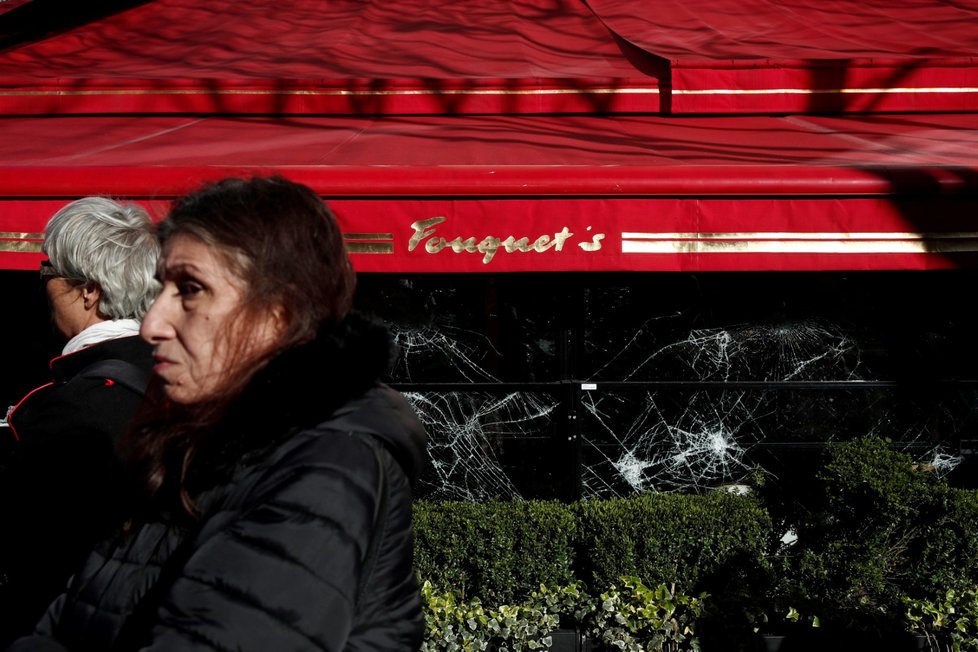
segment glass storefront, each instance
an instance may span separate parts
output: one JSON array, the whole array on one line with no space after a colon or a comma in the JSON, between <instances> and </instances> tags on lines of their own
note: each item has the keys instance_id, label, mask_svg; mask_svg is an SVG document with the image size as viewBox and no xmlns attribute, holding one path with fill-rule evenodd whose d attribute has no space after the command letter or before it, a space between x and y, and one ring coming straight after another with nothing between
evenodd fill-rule
<instances>
[{"instance_id":1,"label":"glass storefront","mask_svg":"<svg viewBox=\"0 0 978 652\"><path fill-rule=\"evenodd\" d=\"M761 469L782 477L817 454L826 443L876 433L962 486L977 485L970 452L978 447L978 322L970 303L978 271L901 272L587 273L360 275L357 306L391 324L400 349L389 381L409 397L429 430L431 460L419 492L422 497L452 499L609 497L644 491L702 491L743 482ZM13 300L4 315L5 372L0 377L0 398L6 406L47 379L47 359L58 352L34 272L0 271L0 280Z\"/></svg>"},{"instance_id":2,"label":"glass storefront","mask_svg":"<svg viewBox=\"0 0 978 652\"><path fill-rule=\"evenodd\" d=\"M430 429L432 463L424 480L423 496L454 499L615 497L637 491L701 491L742 482L760 469L781 475L809 459L827 443L877 433L959 484L968 484L970 440L978 439L978 325L969 304L975 272L929 272L644 274L362 275L358 305L392 324L401 350L390 381L409 396Z\"/></svg>"}]
</instances>

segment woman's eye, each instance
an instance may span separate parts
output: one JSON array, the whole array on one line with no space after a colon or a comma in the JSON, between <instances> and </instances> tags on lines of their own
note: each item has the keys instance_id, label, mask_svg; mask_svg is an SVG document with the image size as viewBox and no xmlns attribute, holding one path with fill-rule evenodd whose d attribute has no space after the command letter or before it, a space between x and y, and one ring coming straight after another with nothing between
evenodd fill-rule
<instances>
[{"instance_id":1,"label":"woman's eye","mask_svg":"<svg viewBox=\"0 0 978 652\"><path fill-rule=\"evenodd\" d=\"M177 284L177 290L180 296L185 297L191 297L203 290L203 287L198 283L190 281L186 281Z\"/></svg>"}]
</instances>

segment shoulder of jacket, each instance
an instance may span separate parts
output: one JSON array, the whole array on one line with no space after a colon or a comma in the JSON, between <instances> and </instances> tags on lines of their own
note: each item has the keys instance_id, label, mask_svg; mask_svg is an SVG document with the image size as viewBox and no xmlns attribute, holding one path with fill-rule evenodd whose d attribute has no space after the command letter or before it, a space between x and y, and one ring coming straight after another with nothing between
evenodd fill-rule
<instances>
[{"instance_id":1,"label":"shoulder of jacket","mask_svg":"<svg viewBox=\"0 0 978 652\"><path fill-rule=\"evenodd\" d=\"M68 384L86 379L95 381L105 387L112 387L121 386L140 395L144 394L151 378L151 372L128 361L117 358L97 360L79 371L72 379L68 380Z\"/></svg>"},{"instance_id":2,"label":"shoulder of jacket","mask_svg":"<svg viewBox=\"0 0 978 652\"><path fill-rule=\"evenodd\" d=\"M282 454L272 464L299 465L306 463L329 463L338 457L345 458L359 458L373 455L372 450L385 447L379 434L357 428L338 428L326 422L298 432L280 450Z\"/></svg>"}]
</instances>

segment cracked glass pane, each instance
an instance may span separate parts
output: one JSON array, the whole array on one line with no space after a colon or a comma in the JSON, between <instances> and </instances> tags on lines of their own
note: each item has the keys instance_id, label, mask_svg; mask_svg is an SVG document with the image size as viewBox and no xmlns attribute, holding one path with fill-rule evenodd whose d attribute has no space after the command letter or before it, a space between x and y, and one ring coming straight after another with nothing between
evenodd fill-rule
<instances>
[{"instance_id":1,"label":"cracked glass pane","mask_svg":"<svg viewBox=\"0 0 978 652\"><path fill-rule=\"evenodd\" d=\"M740 481L752 471L746 457L746 449L757 441L756 418L762 409L757 396L742 392L721 395L721 400L702 392L686 396L678 403L652 392L633 393L615 392L604 394L585 392L583 403L586 423L583 436L584 462L584 494L591 496L613 496L646 491L698 490ZM616 426L621 422L629 425L624 431Z\"/></svg>"},{"instance_id":2,"label":"cracked glass pane","mask_svg":"<svg viewBox=\"0 0 978 652\"><path fill-rule=\"evenodd\" d=\"M873 433L888 438L935 472L961 477L975 455L962 455L963 441L978 440L978 385L970 381L978 364L978 324L962 297L970 294L974 273L823 273L805 274L543 274L368 277L362 300L392 325L400 351L391 378L420 412L431 437L431 465L422 482L422 496L458 499L614 496L646 491L701 492L746 481L759 467L769 474L786 474L830 443Z\"/></svg>"},{"instance_id":3,"label":"cracked glass pane","mask_svg":"<svg viewBox=\"0 0 978 652\"><path fill-rule=\"evenodd\" d=\"M448 392L431 393L405 392L406 397L419 414L429 434L429 466L419 482L422 494L432 499L465 500L510 499L538 495L554 483L553 469L548 467L548 451L553 448L552 435L553 420L559 404L552 397L528 392L497 394L485 392ZM525 467L528 459L539 460L532 472Z\"/></svg>"},{"instance_id":4,"label":"cracked glass pane","mask_svg":"<svg viewBox=\"0 0 978 652\"><path fill-rule=\"evenodd\" d=\"M474 500L515 497L569 499L650 491L700 492L746 481L758 467L767 475L787 478L819 456L826 443L876 433L958 486L978 486L978 321L971 306L978 270L916 272L501 274L359 275L357 306L390 324L399 349L388 381L407 395L421 415L430 436L430 463L419 488L419 496ZM17 317L8 321L6 374L0 377L0 393L8 406L46 379L47 362L62 346L53 336L35 272L2 271L0 278L16 299Z\"/></svg>"}]
</instances>

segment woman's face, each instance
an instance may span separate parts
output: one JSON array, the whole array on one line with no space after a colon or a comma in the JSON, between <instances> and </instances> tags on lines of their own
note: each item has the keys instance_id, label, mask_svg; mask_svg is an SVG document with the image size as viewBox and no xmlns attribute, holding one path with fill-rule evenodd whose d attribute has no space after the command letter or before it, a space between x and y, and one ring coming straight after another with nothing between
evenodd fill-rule
<instances>
[{"instance_id":1,"label":"woman's face","mask_svg":"<svg viewBox=\"0 0 978 652\"><path fill-rule=\"evenodd\" d=\"M45 289L49 304L53 324L58 332L66 339L71 339L93 323L94 311L87 308L87 300L84 294L85 288L74 284L64 278L58 277L51 277L45 281Z\"/></svg>"},{"instance_id":2,"label":"woman's face","mask_svg":"<svg viewBox=\"0 0 978 652\"><path fill-rule=\"evenodd\" d=\"M162 379L164 392L169 399L179 404L192 404L215 395L220 391L223 379L233 375L234 370L225 368L232 363L229 353L241 343L234 338L248 338L247 351L258 355L274 342L277 332L274 316L267 314L244 324L234 322L242 306L245 283L230 271L223 257L210 246L191 236L177 234L166 245L160 263L160 279L164 288L143 320L140 335L154 347L155 373Z\"/></svg>"}]
</instances>

